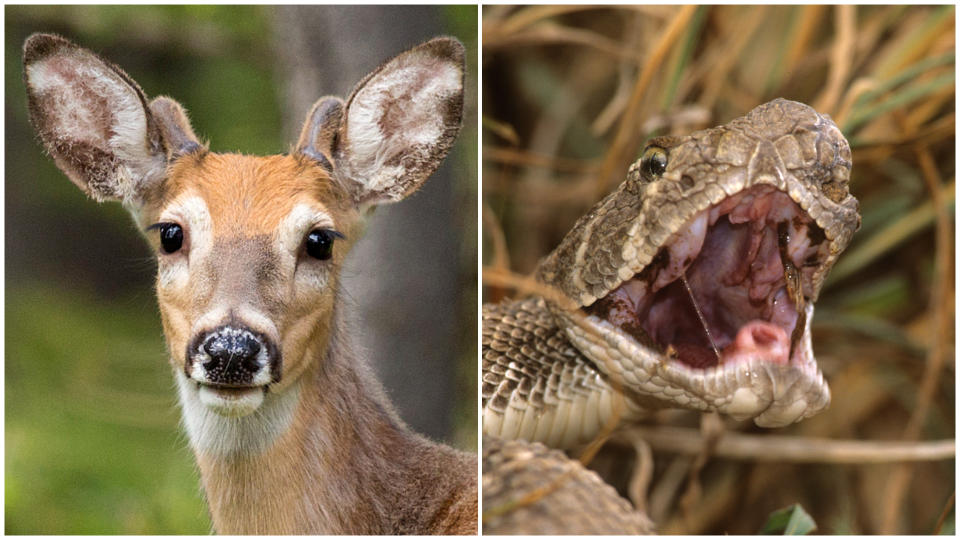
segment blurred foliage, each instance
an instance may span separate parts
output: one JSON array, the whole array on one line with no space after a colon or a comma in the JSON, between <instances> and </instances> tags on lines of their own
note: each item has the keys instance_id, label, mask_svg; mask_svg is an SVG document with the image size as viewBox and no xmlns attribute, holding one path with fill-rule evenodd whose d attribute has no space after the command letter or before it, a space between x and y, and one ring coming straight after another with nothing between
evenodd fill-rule
<instances>
[{"instance_id":1,"label":"blurred foliage","mask_svg":"<svg viewBox=\"0 0 960 540\"><path fill-rule=\"evenodd\" d=\"M16 336L6 343L6 417L5 532L9 534L144 534L158 532L203 534L210 529L197 478L193 470L193 457L178 429L176 398L157 322L145 308L150 297L106 303L46 286L7 289L6 336Z\"/></svg>"},{"instance_id":2,"label":"blurred foliage","mask_svg":"<svg viewBox=\"0 0 960 540\"><path fill-rule=\"evenodd\" d=\"M792 505L789 507L772 512L758 534L806 535L816 531L816 524L806 511L799 505Z\"/></svg>"},{"instance_id":3,"label":"blurred foliage","mask_svg":"<svg viewBox=\"0 0 960 540\"><path fill-rule=\"evenodd\" d=\"M274 33L270 8L254 6L6 6L6 191L6 391L5 532L12 534L207 534L210 524L192 454L178 425L179 414L153 292L155 261L124 210L118 204L93 204L43 155L28 122L22 81L21 46L27 35L39 31L59 33L95 51L122 67L150 96L171 95L187 107L197 135L210 141L212 150L261 154L285 152L290 142L283 137L280 95L274 73ZM462 6L443 10L447 32L467 37L476 35L476 7ZM466 398L457 410L458 439L464 447L476 447L476 400ZM472 396L476 386L475 354L467 363L459 383ZM457 158L467 170L477 170L476 152L463 151ZM477 195L474 186L457 195L473 207ZM465 339L476 341L472 327ZM474 288L466 300L476 303ZM475 129L469 144L476 148Z\"/></svg>"},{"instance_id":4,"label":"blurred foliage","mask_svg":"<svg viewBox=\"0 0 960 540\"><path fill-rule=\"evenodd\" d=\"M527 276L589 207L620 183L648 137L685 133L726 122L777 96L804 102L833 117L852 144L853 160L851 190L860 201L863 224L822 290L814 323L814 350L833 391L832 407L819 416L780 431L789 435L867 440L953 439L955 435L954 295L955 77L954 6L486 6L483 11L483 265ZM825 533L932 532L954 489L954 461L894 465L793 465L713 460L697 475L702 492L687 486L692 458L657 452L648 508L662 533L755 533L772 510L800 502ZM697 427L697 413L670 411L656 420ZM486 285L484 302L525 295L525 291ZM765 433L750 423L726 421L729 429ZM628 478L633 457L620 455L621 478ZM696 497L685 514L679 501L684 491Z\"/></svg>"},{"instance_id":5,"label":"blurred foliage","mask_svg":"<svg viewBox=\"0 0 960 540\"><path fill-rule=\"evenodd\" d=\"M477 80L478 75L477 56L477 7L472 5L443 6L442 17L447 32L463 42L468 52L466 58L466 79L462 128L450 159L455 160L463 178L473 180L455 182L456 208L466 209L458 214L458 229L464 239L477 238L477 220L476 203L479 196L477 176L478 166L478 141L476 120L478 115ZM477 302L478 266L478 251L476 241L465 241L460 244L461 278L461 297L458 303L464 315L459 330L458 342L463 343L464 357L458 362L456 386L458 395L465 397L457 400L454 412L455 432L453 438L457 447L474 451L478 450L478 414L476 396L478 385L477 360L479 353L476 331L479 307Z\"/></svg>"}]
</instances>

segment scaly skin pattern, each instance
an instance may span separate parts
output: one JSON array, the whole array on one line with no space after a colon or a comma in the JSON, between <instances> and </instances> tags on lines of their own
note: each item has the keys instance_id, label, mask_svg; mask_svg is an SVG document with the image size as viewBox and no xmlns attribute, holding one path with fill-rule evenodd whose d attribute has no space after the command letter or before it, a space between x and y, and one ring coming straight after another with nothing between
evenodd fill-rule
<instances>
[{"instance_id":1,"label":"scaly skin pattern","mask_svg":"<svg viewBox=\"0 0 960 540\"><path fill-rule=\"evenodd\" d=\"M636 399L627 399L611 385L609 378L573 346L542 298L532 298L516 302L484 306L482 334L483 348L482 358L484 374L482 393L484 401L483 432L507 439L522 439L540 441L552 448L568 448L598 432L603 426L623 420L637 419L643 414Z\"/></svg>"},{"instance_id":2,"label":"scaly skin pattern","mask_svg":"<svg viewBox=\"0 0 960 540\"><path fill-rule=\"evenodd\" d=\"M831 119L802 104L778 98L723 126L680 137L658 137L647 143L665 158L662 169L651 175L642 159L630 167L626 181L579 220L557 248L542 260L536 272L537 280L557 293L551 299L537 298L484 306L482 336L483 433L495 437L536 441L567 449L595 438L602 430L642 417L645 411L661 408L683 408L719 412L766 427L784 426L816 414L828 406L831 395L813 356L810 333L813 308L826 275L859 226L858 202L847 190L852 160L848 143ZM680 241L692 221L731 197L775 192L799 214L818 228L816 261L797 265L800 285L796 285L796 327L791 338L789 362L737 361L700 369L675 360L668 348L656 345L640 333L629 333L590 311L593 305L629 280L660 264L655 259L664 247Z\"/></svg>"},{"instance_id":3,"label":"scaly skin pattern","mask_svg":"<svg viewBox=\"0 0 960 540\"><path fill-rule=\"evenodd\" d=\"M586 469L579 462L568 459L561 451L548 449L543 444L518 441L507 441L485 437L483 443L482 475L484 502L482 523L484 535L524 533L597 535L604 534L654 534L653 523L644 515L636 511L594 472Z\"/></svg>"}]
</instances>

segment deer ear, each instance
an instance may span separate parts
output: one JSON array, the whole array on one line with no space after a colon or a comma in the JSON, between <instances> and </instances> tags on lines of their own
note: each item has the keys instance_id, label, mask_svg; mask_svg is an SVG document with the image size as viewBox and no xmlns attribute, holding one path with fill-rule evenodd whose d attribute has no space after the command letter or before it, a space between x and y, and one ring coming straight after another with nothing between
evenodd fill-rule
<instances>
[{"instance_id":1,"label":"deer ear","mask_svg":"<svg viewBox=\"0 0 960 540\"><path fill-rule=\"evenodd\" d=\"M168 156L163 130L148 108L144 94L138 85L121 69L61 37L48 34L33 34L24 44L24 73L31 121L43 145L60 169L77 185L94 199L133 201L140 199L147 188L163 179ZM187 123L187 132L192 135Z\"/></svg>"},{"instance_id":2,"label":"deer ear","mask_svg":"<svg viewBox=\"0 0 960 540\"><path fill-rule=\"evenodd\" d=\"M162 96L151 101L149 106L150 116L156 123L161 132L167 160L172 161L184 155L199 151L205 151L206 147L200 143L192 128L185 110L179 103L168 97Z\"/></svg>"},{"instance_id":3,"label":"deer ear","mask_svg":"<svg viewBox=\"0 0 960 540\"><path fill-rule=\"evenodd\" d=\"M337 138L343 116L343 100L337 97L325 96L317 101L308 114L300 135L295 152L314 160L330 173L334 173L333 156L337 142Z\"/></svg>"},{"instance_id":4,"label":"deer ear","mask_svg":"<svg viewBox=\"0 0 960 540\"><path fill-rule=\"evenodd\" d=\"M358 206L398 201L415 191L436 169L451 147L460 128L463 104L464 48L456 39L442 37L431 40L397 56L380 67L358 84L347 101L343 120L340 124L334 154L338 178L349 188Z\"/></svg>"}]
</instances>

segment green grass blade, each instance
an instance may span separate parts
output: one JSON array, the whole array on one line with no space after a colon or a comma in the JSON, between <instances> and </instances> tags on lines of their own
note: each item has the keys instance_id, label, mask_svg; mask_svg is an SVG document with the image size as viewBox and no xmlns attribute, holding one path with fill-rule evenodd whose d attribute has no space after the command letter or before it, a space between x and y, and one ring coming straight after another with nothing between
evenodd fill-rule
<instances>
[{"instance_id":1,"label":"green grass blade","mask_svg":"<svg viewBox=\"0 0 960 540\"><path fill-rule=\"evenodd\" d=\"M799 504L795 504L788 507L772 512L764 526L759 533L761 534L806 535L816 530L817 526L812 517Z\"/></svg>"}]
</instances>

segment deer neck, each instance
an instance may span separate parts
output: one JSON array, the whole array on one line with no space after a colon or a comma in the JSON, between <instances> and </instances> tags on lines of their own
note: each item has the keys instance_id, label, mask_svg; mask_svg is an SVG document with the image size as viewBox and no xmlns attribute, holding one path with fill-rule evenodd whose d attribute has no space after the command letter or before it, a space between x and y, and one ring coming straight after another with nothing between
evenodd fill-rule
<instances>
[{"instance_id":1,"label":"deer neck","mask_svg":"<svg viewBox=\"0 0 960 540\"><path fill-rule=\"evenodd\" d=\"M227 418L208 411L184 386L191 384L178 374L184 421L195 453L215 527L220 534L244 534L349 533L353 534L430 533L430 527L448 517L459 491L469 490L469 460L455 451L431 443L409 431L395 415L380 386L361 360L355 357L336 324L329 343L311 369L280 394L268 394L261 409L243 418ZM475 470L471 486L476 490Z\"/></svg>"}]
</instances>

